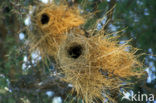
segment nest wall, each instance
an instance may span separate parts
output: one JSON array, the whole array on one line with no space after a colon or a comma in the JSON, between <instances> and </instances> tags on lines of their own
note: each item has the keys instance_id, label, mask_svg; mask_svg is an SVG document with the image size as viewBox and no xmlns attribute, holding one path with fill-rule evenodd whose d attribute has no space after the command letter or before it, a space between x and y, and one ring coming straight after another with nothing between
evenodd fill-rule
<instances>
[{"instance_id":1,"label":"nest wall","mask_svg":"<svg viewBox=\"0 0 156 103\"><path fill-rule=\"evenodd\" d=\"M138 50L133 48L133 50L129 51L124 50L129 46L128 44L118 45L116 39L115 41L113 36L113 38L105 36L95 36L90 38L86 38L85 36L69 34L68 37L60 47L57 57L58 59L58 63L62 71L62 72L65 76L62 80L72 84L74 88L73 91L76 91L78 96L82 98L87 103L91 103L99 99L103 101L105 99L103 93L102 95L102 91L106 93L107 90L120 90L118 89L122 86L123 80L122 82L123 77L125 79L134 76L139 76L142 74L140 71L136 71L136 67L137 68L141 67L141 65L134 54L134 53ZM108 94L107 98L111 98Z\"/></svg>"},{"instance_id":2,"label":"nest wall","mask_svg":"<svg viewBox=\"0 0 156 103\"><path fill-rule=\"evenodd\" d=\"M32 30L33 34L30 37L32 44L31 42L31 47L39 50L43 56L46 54L52 56L56 56L56 53L62 41L66 39L66 35L69 31L74 29L75 31L80 32L80 30L79 28L81 24L83 24L85 20L84 20L83 16L81 16L79 11L78 8L74 7L70 8L66 5L61 4L59 5L58 5L50 3L48 4L41 4L37 6L32 16L31 15L32 25ZM82 35L84 34L82 33L81 33Z\"/></svg>"}]
</instances>

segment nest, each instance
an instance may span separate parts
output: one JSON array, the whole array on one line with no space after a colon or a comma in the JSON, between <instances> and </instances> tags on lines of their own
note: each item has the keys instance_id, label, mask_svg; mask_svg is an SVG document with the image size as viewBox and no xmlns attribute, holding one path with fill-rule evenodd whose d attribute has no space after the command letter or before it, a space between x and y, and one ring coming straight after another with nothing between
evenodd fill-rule
<instances>
[{"instance_id":1,"label":"nest","mask_svg":"<svg viewBox=\"0 0 156 103\"><path fill-rule=\"evenodd\" d=\"M127 44L119 45L115 39L110 37L104 36L96 36L89 38L83 37L85 36L69 34L67 39L62 44L58 52L58 63L63 74L64 74L63 81L65 81L73 85L73 91L76 91L77 95L82 98L85 102L86 103L91 103L100 99L102 101L107 98L108 98L113 101L109 95L105 98L103 92L107 94L107 92L105 91L111 90L109 91L117 90L121 87L123 82L122 79L127 79L125 78L135 76L139 76L143 73L141 73L135 69L141 67L141 65L137 60L135 55L134 54L137 50L135 49L128 52L125 49L130 46Z\"/></svg>"},{"instance_id":2,"label":"nest","mask_svg":"<svg viewBox=\"0 0 156 103\"><path fill-rule=\"evenodd\" d=\"M65 5L60 5L48 4L46 5L45 3L45 5L36 9L36 11L34 21L37 25L35 26L38 26L43 32L50 33L54 36L58 36L57 35L66 33L66 32L74 27L77 27L84 23L84 20L82 16L80 16L80 14L78 10L78 8L69 8L69 7Z\"/></svg>"},{"instance_id":3,"label":"nest","mask_svg":"<svg viewBox=\"0 0 156 103\"><path fill-rule=\"evenodd\" d=\"M41 53L43 55L48 54L46 55L55 56L61 42L66 39L66 33L73 29L78 29L80 25L84 23L84 20L82 16L81 17L78 8L74 7L70 8L67 6L62 4L58 5L50 3L51 4L42 4L38 5L33 14L31 18L32 22L32 30L33 34L30 36L29 36L32 43L31 44L31 49L33 48L38 49Z\"/></svg>"}]
</instances>

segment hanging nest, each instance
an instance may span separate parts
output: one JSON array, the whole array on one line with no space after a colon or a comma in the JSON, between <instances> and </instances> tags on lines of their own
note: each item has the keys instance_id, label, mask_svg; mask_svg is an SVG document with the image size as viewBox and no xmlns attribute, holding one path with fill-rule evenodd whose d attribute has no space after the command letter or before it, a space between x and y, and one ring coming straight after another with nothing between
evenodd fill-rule
<instances>
[{"instance_id":1,"label":"hanging nest","mask_svg":"<svg viewBox=\"0 0 156 103\"><path fill-rule=\"evenodd\" d=\"M88 38L85 37L80 35L74 35L70 33L67 38L64 42L59 49L57 59L58 57L58 63L60 67L60 69L64 75L63 80L73 85L73 92L76 91L77 95L82 98L85 102L86 103L91 103L95 101L101 100L102 101L109 98L109 100L114 101L109 94L108 96L107 94L108 90L110 91L114 91L119 90L119 88L123 86L122 83L125 82L123 79L127 79L127 77L131 77L135 76L139 77L142 73L138 70L136 70L136 68L140 68L141 66L140 62L135 58L138 58L134 55L137 50L138 49L129 50L131 51L126 51L126 48L130 46L126 43L122 45L119 45L117 41L115 39L117 38L105 36L95 36Z\"/></svg>"},{"instance_id":2,"label":"hanging nest","mask_svg":"<svg viewBox=\"0 0 156 103\"><path fill-rule=\"evenodd\" d=\"M29 36L29 37L32 43L31 44L31 49L38 49L42 55L43 56L46 54L51 56L55 56L61 42L66 39L66 33L70 31L72 29L77 29L79 32L79 29L80 25L84 23L84 18L81 16L79 11L78 8L74 7L70 8L66 5L60 4L61 5L57 5L53 3L48 3L50 4L40 4L36 7L34 12L32 16L31 15L32 25L32 32L28 34L33 34Z\"/></svg>"},{"instance_id":3,"label":"hanging nest","mask_svg":"<svg viewBox=\"0 0 156 103\"><path fill-rule=\"evenodd\" d=\"M39 6L36 10L35 14L34 15L34 19L33 19L36 25L40 29L44 32L46 33L50 33L54 36L59 36L57 35L62 34L66 33L66 32L74 27L77 27L84 23L84 20L82 16L80 16L79 9L75 7L70 8L66 5L62 5L46 4L41 6Z\"/></svg>"}]
</instances>

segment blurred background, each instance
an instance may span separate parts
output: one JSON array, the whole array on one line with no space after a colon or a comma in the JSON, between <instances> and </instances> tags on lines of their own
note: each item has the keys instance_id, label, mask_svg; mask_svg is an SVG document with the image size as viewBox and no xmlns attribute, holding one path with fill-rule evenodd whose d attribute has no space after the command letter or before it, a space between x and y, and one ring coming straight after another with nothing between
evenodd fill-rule
<instances>
[{"instance_id":1,"label":"blurred background","mask_svg":"<svg viewBox=\"0 0 156 103\"><path fill-rule=\"evenodd\" d=\"M47 62L48 65L43 64L41 60L42 59L37 52L31 53L27 50L29 49L28 45L27 34L25 28L31 24L30 15L32 14L31 10L35 7L37 0L0 0L0 103L71 103L68 101L75 97L69 93L71 86L65 83L61 82L52 76L52 74L55 75L55 71L54 67L53 62ZM119 35L114 32L122 30L123 30L120 34L121 35L119 43L123 43L127 40L131 39L133 40L129 43L133 46L140 49L138 53L146 53L146 55L141 56L140 59L144 64L144 68L147 73L147 76L138 82L129 92L132 90L137 93L138 91L142 93L151 94L155 94L155 100L156 98L156 41L156 0L67 0L69 6L74 4L78 5L82 12L95 13L87 22L84 29L89 29L98 19L102 18L102 21L98 23L97 29L99 29L106 24L105 29L107 33L115 33L112 35ZM128 103L128 101L120 101L122 97L118 96L119 103ZM41 0L39 2L48 3L48 0ZM112 9L112 13L105 13ZM59 0L55 0L55 1L59 3ZM152 102L156 103L156 101Z\"/></svg>"}]
</instances>

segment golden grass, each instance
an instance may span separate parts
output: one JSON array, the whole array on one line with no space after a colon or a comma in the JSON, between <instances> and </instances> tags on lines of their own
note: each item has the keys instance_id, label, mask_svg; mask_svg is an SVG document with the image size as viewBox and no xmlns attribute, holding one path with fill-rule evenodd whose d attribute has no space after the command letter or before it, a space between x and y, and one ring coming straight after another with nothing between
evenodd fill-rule
<instances>
[{"instance_id":1,"label":"golden grass","mask_svg":"<svg viewBox=\"0 0 156 103\"><path fill-rule=\"evenodd\" d=\"M69 30L73 28L73 27L77 27L84 23L84 20L80 14L78 10L78 8L68 8L68 6L64 5L56 5L52 4L48 4L41 7L44 9L37 8L40 9L36 11L38 11L36 15L35 16L35 21L38 27L45 32L53 34L53 36L65 33ZM43 14L48 16L49 18L49 22L45 24L42 23L41 20Z\"/></svg>"},{"instance_id":2,"label":"golden grass","mask_svg":"<svg viewBox=\"0 0 156 103\"><path fill-rule=\"evenodd\" d=\"M33 30L33 34L29 36L31 41L31 46L32 44L33 49L38 49L41 53L43 55L48 54L46 55L55 56L61 42L66 39L66 33L67 33L72 29L78 29L80 25L84 23L84 18L81 16L80 15L78 8L74 7L70 8L66 5L60 4L62 5L58 5L50 3L48 4L41 4L37 6L31 18L32 20Z\"/></svg>"},{"instance_id":3,"label":"golden grass","mask_svg":"<svg viewBox=\"0 0 156 103\"><path fill-rule=\"evenodd\" d=\"M134 55L137 50L133 48L132 50L128 51L124 50L130 46L126 43L122 45L118 44L114 37L101 36L101 35L88 38L85 37L81 35L77 35L69 34L67 39L62 44L58 52L58 57L57 55L58 61L58 63L62 72L65 76L63 80L73 85L73 91L76 91L78 96L82 98L85 102L86 103L91 103L96 100L99 99L103 101L105 99L102 93L102 91L107 94L106 90L107 92L108 90L112 91L115 90L119 90L119 87L121 87L123 82L121 79L125 79L134 76L139 76L142 74L141 72L136 70L136 68L140 68L141 66L140 62L137 59L135 55ZM107 95L109 99L114 100L108 95ZM70 53L70 50L73 50L73 53ZM80 56L75 56L75 55L79 55ZM75 48L75 52L74 50L73 48ZM77 52L80 51L79 53Z\"/></svg>"}]
</instances>

